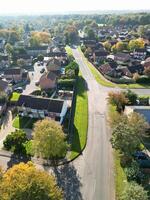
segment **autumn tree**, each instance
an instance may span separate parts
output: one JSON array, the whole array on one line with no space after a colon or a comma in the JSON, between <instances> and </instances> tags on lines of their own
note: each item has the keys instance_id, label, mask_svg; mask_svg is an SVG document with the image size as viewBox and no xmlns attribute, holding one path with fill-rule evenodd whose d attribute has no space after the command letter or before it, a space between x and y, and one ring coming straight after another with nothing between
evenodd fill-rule
<instances>
[{"instance_id":1,"label":"autumn tree","mask_svg":"<svg viewBox=\"0 0 150 200\"><path fill-rule=\"evenodd\" d=\"M134 182L130 182L132 183L128 183L123 192L121 196L120 200L147 200L149 199L147 193L144 189L143 187L138 184Z\"/></svg>"},{"instance_id":2,"label":"autumn tree","mask_svg":"<svg viewBox=\"0 0 150 200\"><path fill-rule=\"evenodd\" d=\"M145 44L143 39L133 39L135 40L130 40L129 45L128 43L128 48L132 51L136 49L140 49L145 47L144 46Z\"/></svg>"},{"instance_id":3,"label":"autumn tree","mask_svg":"<svg viewBox=\"0 0 150 200\"><path fill-rule=\"evenodd\" d=\"M113 105L115 105L118 112L120 112L124 110L124 106L128 103L129 100L126 98L124 93L122 92L109 92L108 97L108 102Z\"/></svg>"},{"instance_id":4,"label":"autumn tree","mask_svg":"<svg viewBox=\"0 0 150 200\"><path fill-rule=\"evenodd\" d=\"M17 165L15 165L6 172L3 175L1 180L0 189L0 199L3 200L54 200L62 200L63 196L62 192L57 185L54 176L50 175L46 172L38 170L35 167L31 162L26 163L28 164L21 163Z\"/></svg>"},{"instance_id":5,"label":"autumn tree","mask_svg":"<svg viewBox=\"0 0 150 200\"><path fill-rule=\"evenodd\" d=\"M112 46L111 47L111 43L109 41L105 41L103 44L103 45L107 51L110 51Z\"/></svg>"},{"instance_id":6,"label":"autumn tree","mask_svg":"<svg viewBox=\"0 0 150 200\"><path fill-rule=\"evenodd\" d=\"M144 74L150 78L150 66L148 67L146 67L144 71Z\"/></svg>"},{"instance_id":7,"label":"autumn tree","mask_svg":"<svg viewBox=\"0 0 150 200\"><path fill-rule=\"evenodd\" d=\"M62 129L61 125L59 125L56 121L48 119L45 119L41 121L38 121L35 125L33 133L33 148L36 155L47 159L64 157L66 154L67 148L68 146L66 141L65 140L66 138Z\"/></svg>"},{"instance_id":8,"label":"autumn tree","mask_svg":"<svg viewBox=\"0 0 150 200\"><path fill-rule=\"evenodd\" d=\"M12 55L14 51L14 50L13 46L9 43L8 42L5 46L6 52L10 55Z\"/></svg>"},{"instance_id":9,"label":"autumn tree","mask_svg":"<svg viewBox=\"0 0 150 200\"><path fill-rule=\"evenodd\" d=\"M30 45L34 47L40 46L41 44L46 43L46 44L50 42L51 38L50 34L47 32L42 32L34 31L36 32L32 32L31 35L30 41Z\"/></svg>"}]
</instances>

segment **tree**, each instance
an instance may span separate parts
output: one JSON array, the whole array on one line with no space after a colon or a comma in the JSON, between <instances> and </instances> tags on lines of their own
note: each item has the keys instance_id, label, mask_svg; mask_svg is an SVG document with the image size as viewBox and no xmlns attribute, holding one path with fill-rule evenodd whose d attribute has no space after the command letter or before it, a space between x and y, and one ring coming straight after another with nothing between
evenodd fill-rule
<instances>
[{"instance_id":1,"label":"tree","mask_svg":"<svg viewBox=\"0 0 150 200\"><path fill-rule=\"evenodd\" d=\"M66 153L67 149L68 146L66 141L65 140L66 138L62 129L61 125L59 125L56 121L52 120L45 119L41 121L38 121L35 125L33 133L33 148L36 155L41 157L43 158L50 159L64 157Z\"/></svg>"},{"instance_id":2,"label":"tree","mask_svg":"<svg viewBox=\"0 0 150 200\"><path fill-rule=\"evenodd\" d=\"M110 51L112 46L110 42L109 41L105 41L103 44L103 46L104 46L106 50Z\"/></svg>"},{"instance_id":3,"label":"tree","mask_svg":"<svg viewBox=\"0 0 150 200\"><path fill-rule=\"evenodd\" d=\"M143 187L134 182L130 182L132 183L128 183L126 187L121 196L120 200L148 200L148 196L147 193L143 188Z\"/></svg>"},{"instance_id":4,"label":"tree","mask_svg":"<svg viewBox=\"0 0 150 200\"><path fill-rule=\"evenodd\" d=\"M38 61L42 62L44 60L44 56L41 54L39 54L37 58Z\"/></svg>"},{"instance_id":5,"label":"tree","mask_svg":"<svg viewBox=\"0 0 150 200\"><path fill-rule=\"evenodd\" d=\"M47 172L38 170L35 167L31 162L26 163L28 164L21 163L17 165L15 165L11 168L3 175L2 180L0 186L0 199L3 200L54 200L62 200L63 196L62 192L57 185L54 176L48 174Z\"/></svg>"},{"instance_id":6,"label":"tree","mask_svg":"<svg viewBox=\"0 0 150 200\"><path fill-rule=\"evenodd\" d=\"M9 43L8 42L5 46L6 52L10 55L12 55L14 51L14 50L13 46Z\"/></svg>"},{"instance_id":7,"label":"tree","mask_svg":"<svg viewBox=\"0 0 150 200\"><path fill-rule=\"evenodd\" d=\"M134 131L138 137L142 137L141 136L146 134L146 130L147 130L149 126L144 117L140 114L136 112L131 113L128 117L128 124Z\"/></svg>"},{"instance_id":8,"label":"tree","mask_svg":"<svg viewBox=\"0 0 150 200\"><path fill-rule=\"evenodd\" d=\"M72 61L71 64L70 62L68 66L66 66L65 71L65 73L69 75L71 72L72 76L73 79L74 76L78 76L79 70L79 65L75 62L77 61Z\"/></svg>"},{"instance_id":9,"label":"tree","mask_svg":"<svg viewBox=\"0 0 150 200\"><path fill-rule=\"evenodd\" d=\"M15 130L17 131L10 133L12 134L7 135L7 136L3 143L4 145L4 147L5 149L13 151L15 153L20 154L24 154L26 153L24 145L24 143L28 140L26 134L23 130Z\"/></svg>"},{"instance_id":10,"label":"tree","mask_svg":"<svg viewBox=\"0 0 150 200\"><path fill-rule=\"evenodd\" d=\"M127 50L127 44L124 42L117 42L116 46L115 44L117 52L122 52L123 50Z\"/></svg>"},{"instance_id":11,"label":"tree","mask_svg":"<svg viewBox=\"0 0 150 200\"><path fill-rule=\"evenodd\" d=\"M17 65L22 68L22 67L26 66L24 65L26 64L24 59L21 58L17 60Z\"/></svg>"},{"instance_id":12,"label":"tree","mask_svg":"<svg viewBox=\"0 0 150 200\"><path fill-rule=\"evenodd\" d=\"M128 99L126 98L124 93L122 92L109 92L108 96L108 100L110 104L115 105L118 112L122 112L123 111L125 106L128 102Z\"/></svg>"},{"instance_id":13,"label":"tree","mask_svg":"<svg viewBox=\"0 0 150 200\"><path fill-rule=\"evenodd\" d=\"M47 32L40 32L36 31L31 33L30 44L32 47L37 47L44 43L46 43L46 44L50 42L51 38L50 34Z\"/></svg>"},{"instance_id":14,"label":"tree","mask_svg":"<svg viewBox=\"0 0 150 200\"><path fill-rule=\"evenodd\" d=\"M0 92L0 103L2 103L3 104L7 102L7 94L5 92L1 91Z\"/></svg>"},{"instance_id":15,"label":"tree","mask_svg":"<svg viewBox=\"0 0 150 200\"><path fill-rule=\"evenodd\" d=\"M146 67L144 71L144 74L150 78L150 66L148 67Z\"/></svg>"},{"instance_id":16,"label":"tree","mask_svg":"<svg viewBox=\"0 0 150 200\"><path fill-rule=\"evenodd\" d=\"M126 121L120 121L113 130L111 139L111 143L113 147L114 148L124 155L128 157L129 155L129 157L137 150L140 145L140 141L134 129L130 126L128 124Z\"/></svg>"},{"instance_id":17,"label":"tree","mask_svg":"<svg viewBox=\"0 0 150 200\"><path fill-rule=\"evenodd\" d=\"M128 90L124 92L125 97L128 99L128 104L133 105L135 105L137 102L137 98L138 98L137 94L128 89Z\"/></svg>"},{"instance_id":18,"label":"tree","mask_svg":"<svg viewBox=\"0 0 150 200\"><path fill-rule=\"evenodd\" d=\"M132 51L136 49L139 49L144 48L145 43L143 39L136 39L134 40L130 40L129 45L128 43L128 48Z\"/></svg>"},{"instance_id":19,"label":"tree","mask_svg":"<svg viewBox=\"0 0 150 200\"><path fill-rule=\"evenodd\" d=\"M68 25L65 30L66 43L68 44L72 44L77 42L78 38L78 32L77 28L73 25Z\"/></svg>"}]
</instances>

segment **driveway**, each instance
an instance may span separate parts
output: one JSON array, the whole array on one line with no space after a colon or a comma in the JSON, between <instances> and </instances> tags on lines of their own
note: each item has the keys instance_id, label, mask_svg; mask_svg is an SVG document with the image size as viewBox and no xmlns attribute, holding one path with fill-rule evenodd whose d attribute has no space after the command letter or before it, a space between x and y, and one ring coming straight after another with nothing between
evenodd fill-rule
<instances>
[{"instance_id":1,"label":"driveway","mask_svg":"<svg viewBox=\"0 0 150 200\"><path fill-rule=\"evenodd\" d=\"M11 110L8 110L5 117L4 118L3 123L1 127L0 134L0 150L3 146L3 142L8 134L9 134L15 130L13 126L12 125L12 115Z\"/></svg>"},{"instance_id":2,"label":"driveway","mask_svg":"<svg viewBox=\"0 0 150 200\"><path fill-rule=\"evenodd\" d=\"M45 68L45 66L39 66L35 63L34 67L34 71L29 72L30 82L31 83L27 85L23 92L23 94L28 95L30 94L34 91L39 89L39 87L37 87L35 83L39 81L39 80L42 75L41 72L40 74L41 69Z\"/></svg>"}]
</instances>

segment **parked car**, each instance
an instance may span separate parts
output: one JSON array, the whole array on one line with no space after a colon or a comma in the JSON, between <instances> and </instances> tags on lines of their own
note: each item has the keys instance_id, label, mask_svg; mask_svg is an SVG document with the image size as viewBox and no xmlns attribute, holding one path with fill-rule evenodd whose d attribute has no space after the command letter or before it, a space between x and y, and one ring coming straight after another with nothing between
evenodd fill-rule
<instances>
[{"instance_id":1,"label":"parked car","mask_svg":"<svg viewBox=\"0 0 150 200\"><path fill-rule=\"evenodd\" d=\"M43 67L40 71L40 73L44 73L45 71L45 69Z\"/></svg>"},{"instance_id":2,"label":"parked car","mask_svg":"<svg viewBox=\"0 0 150 200\"><path fill-rule=\"evenodd\" d=\"M137 151L134 155L134 157L138 160L149 160L150 159L148 155L145 153L141 151Z\"/></svg>"},{"instance_id":3,"label":"parked car","mask_svg":"<svg viewBox=\"0 0 150 200\"><path fill-rule=\"evenodd\" d=\"M21 87L17 87L19 88L15 88L14 91L20 93L24 92L23 91L23 88Z\"/></svg>"}]
</instances>

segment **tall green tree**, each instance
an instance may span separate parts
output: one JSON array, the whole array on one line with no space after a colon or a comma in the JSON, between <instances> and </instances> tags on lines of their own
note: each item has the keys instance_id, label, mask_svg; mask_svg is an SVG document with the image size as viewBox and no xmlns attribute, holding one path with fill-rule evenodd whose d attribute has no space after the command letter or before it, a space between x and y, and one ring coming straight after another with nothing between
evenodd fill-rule
<instances>
[{"instance_id":1,"label":"tall green tree","mask_svg":"<svg viewBox=\"0 0 150 200\"><path fill-rule=\"evenodd\" d=\"M45 119L41 121L38 121L35 125L33 133L33 148L36 155L41 157L43 158L50 159L54 158L63 157L66 155L67 148L68 146L66 141L65 140L66 138L61 126L56 121L47 119Z\"/></svg>"}]
</instances>

